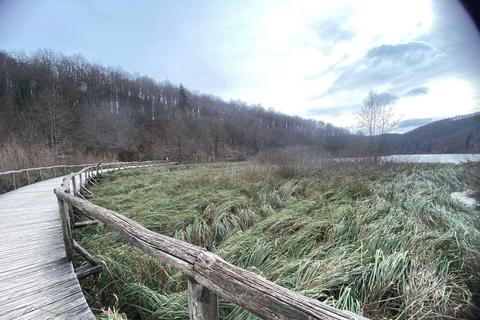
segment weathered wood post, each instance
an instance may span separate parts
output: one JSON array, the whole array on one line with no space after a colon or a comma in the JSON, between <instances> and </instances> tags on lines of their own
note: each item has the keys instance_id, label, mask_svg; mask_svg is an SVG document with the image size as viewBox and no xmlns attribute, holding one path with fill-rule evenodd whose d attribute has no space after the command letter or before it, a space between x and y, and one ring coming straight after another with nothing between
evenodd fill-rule
<instances>
[{"instance_id":1,"label":"weathered wood post","mask_svg":"<svg viewBox=\"0 0 480 320\"><path fill-rule=\"evenodd\" d=\"M65 202L65 209L66 209L70 219L70 225L71 229L73 227L75 223L75 219L73 210L73 206L70 204ZM64 191L67 193L71 194L70 182L71 180L66 177L63 180ZM67 180L67 185L66 183Z\"/></svg>"},{"instance_id":2,"label":"weathered wood post","mask_svg":"<svg viewBox=\"0 0 480 320\"><path fill-rule=\"evenodd\" d=\"M77 192L76 179L76 175L74 175L73 174L72 179L73 195L76 196L77 196Z\"/></svg>"},{"instance_id":3,"label":"weathered wood post","mask_svg":"<svg viewBox=\"0 0 480 320\"><path fill-rule=\"evenodd\" d=\"M191 320L218 320L218 302L217 295L208 289L197 282L191 277L188 277L188 302L189 316Z\"/></svg>"},{"instance_id":4,"label":"weathered wood post","mask_svg":"<svg viewBox=\"0 0 480 320\"><path fill-rule=\"evenodd\" d=\"M38 172L40 181L44 180L43 179L41 169L38 169Z\"/></svg>"},{"instance_id":5,"label":"weathered wood post","mask_svg":"<svg viewBox=\"0 0 480 320\"><path fill-rule=\"evenodd\" d=\"M67 214L68 214L68 206L66 209L66 203L62 200L58 198L57 199L59 208L60 218L61 216L63 238L65 246L67 260L73 262L73 240L71 232L71 229L69 221ZM57 192L55 189L55 193Z\"/></svg>"},{"instance_id":6,"label":"weathered wood post","mask_svg":"<svg viewBox=\"0 0 480 320\"><path fill-rule=\"evenodd\" d=\"M15 179L14 172L11 173L12 182L13 190L17 189L16 188L16 184Z\"/></svg>"},{"instance_id":7,"label":"weathered wood post","mask_svg":"<svg viewBox=\"0 0 480 320\"><path fill-rule=\"evenodd\" d=\"M55 167L52 167L52 172L54 177L56 178L56 172Z\"/></svg>"},{"instance_id":8,"label":"weathered wood post","mask_svg":"<svg viewBox=\"0 0 480 320\"><path fill-rule=\"evenodd\" d=\"M28 170L25 170L25 175L27 183L28 186L30 183L30 179L29 175Z\"/></svg>"}]
</instances>

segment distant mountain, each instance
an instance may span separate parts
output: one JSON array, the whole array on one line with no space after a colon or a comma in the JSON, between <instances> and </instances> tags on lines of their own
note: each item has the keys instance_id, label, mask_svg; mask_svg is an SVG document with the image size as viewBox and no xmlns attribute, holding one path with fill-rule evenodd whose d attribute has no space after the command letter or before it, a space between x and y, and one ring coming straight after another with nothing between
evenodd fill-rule
<instances>
[{"instance_id":1,"label":"distant mountain","mask_svg":"<svg viewBox=\"0 0 480 320\"><path fill-rule=\"evenodd\" d=\"M387 139L390 153L401 154L438 153L475 153L480 152L480 111L472 114L458 116L451 118L435 121L419 127L403 134L393 134L387 135ZM412 120L412 124L417 120ZM408 126L408 122L404 126Z\"/></svg>"},{"instance_id":2,"label":"distant mountain","mask_svg":"<svg viewBox=\"0 0 480 320\"><path fill-rule=\"evenodd\" d=\"M405 133L415 129L419 127L441 119L442 118L425 118L421 119L410 119L402 121L395 129L395 133Z\"/></svg>"}]
</instances>

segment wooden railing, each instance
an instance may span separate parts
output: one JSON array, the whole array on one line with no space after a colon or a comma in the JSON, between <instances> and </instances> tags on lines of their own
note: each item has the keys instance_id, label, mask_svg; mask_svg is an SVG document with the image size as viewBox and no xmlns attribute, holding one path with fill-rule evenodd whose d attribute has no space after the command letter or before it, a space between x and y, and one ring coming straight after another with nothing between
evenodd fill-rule
<instances>
[{"instance_id":1,"label":"wooden railing","mask_svg":"<svg viewBox=\"0 0 480 320\"><path fill-rule=\"evenodd\" d=\"M66 177L61 187L55 189L58 200L62 221L67 257L72 262L74 249L92 264L84 270L77 270L77 274L80 278L98 271L98 262L74 241L71 234L71 228L76 224L72 219L74 209L88 217L92 222L99 221L121 234L124 239L150 256L174 267L178 270L188 275L188 299L190 319L218 319L218 307L217 294L263 319L367 319L347 311L343 311L289 290L271 282L258 275L231 264L200 247L156 233L143 227L134 221L115 212L93 204L83 198L76 185L77 179L83 176L87 183L96 183L104 169L95 166L86 168L80 172Z\"/></svg>"},{"instance_id":2,"label":"wooden railing","mask_svg":"<svg viewBox=\"0 0 480 320\"><path fill-rule=\"evenodd\" d=\"M17 189L17 188L50 178L62 176L72 172L75 172L82 168L93 166L93 164L81 164L79 165L60 165L44 167L22 169L20 170L15 170L4 172L0 172L0 178L3 185L2 185L0 189L0 193L6 192Z\"/></svg>"}]
</instances>

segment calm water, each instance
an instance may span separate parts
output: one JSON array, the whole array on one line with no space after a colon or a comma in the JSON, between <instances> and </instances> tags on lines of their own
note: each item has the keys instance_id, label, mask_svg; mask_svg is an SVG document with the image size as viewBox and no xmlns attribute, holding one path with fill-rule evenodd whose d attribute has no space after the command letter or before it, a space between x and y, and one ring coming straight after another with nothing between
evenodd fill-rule
<instances>
[{"instance_id":1,"label":"calm water","mask_svg":"<svg viewBox=\"0 0 480 320\"><path fill-rule=\"evenodd\" d=\"M435 163L451 163L458 164L466 162L476 162L480 161L480 154L425 154L421 155L395 155L383 157L381 158L386 161L405 162L412 162Z\"/></svg>"}]
</instances>

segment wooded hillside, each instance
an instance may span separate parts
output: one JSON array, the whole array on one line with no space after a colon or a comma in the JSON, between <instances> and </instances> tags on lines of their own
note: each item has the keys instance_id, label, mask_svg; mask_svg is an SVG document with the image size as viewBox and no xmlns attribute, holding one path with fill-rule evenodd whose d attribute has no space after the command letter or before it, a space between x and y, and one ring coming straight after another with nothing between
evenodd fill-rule
<instances>
[{"instance_id":1,"label":"wooded hillside","mask_svg":"<svg viewBox=\"0 0 480 320\"><path fill-rule=\"evenodd\" d=\"M31 150L48 149L55 157L66 158L80 152L84 154L109 154L123 160L159 159L167 157L171 160L188 161L213 161L245 158L267 148L297 145L306 145L320 150L335 151L343 146L338 140L348 134L348 131L320 121L303 119L264 109L261 105L248 105L241 101L225 101L218 97L189 90L181 85L173 84L168 81L159 82L146 76L133 75L118 67L108 67L87 61L82 55L66 56L47 49L43 49L30 53L0 51L0 149L13 145Z\"/></svg>"},{"instance_id":2,"label":"wooded hillside","mask_svg":"<svg viewBox=\"0 0 480 320\"><path fill-rule=\"evenodd\" d=\"M282 114L271 109L266 110L260 105L250 105L238 100L227 102L218 97L190 90L181 84L173 84L168 81L159 82L146 76L133 75L118 67L107 67L97 63L90 62L80 55L67 56L47 49L41 49L31 53L0 51L0 171L43 165L106 160L119 160L123 161L161 159L184 162L201 162L243 160L264 150L294 146L318 153L327 153L333 156L365 156L365 137L351 134L347 130L320 121ZM402 135L386 135L386 154L445 153L480 152L480 113L433 122Z\"/></svg>"},{"instance_id":3,"label":"wooded hillside","mask_svg":"<svg viewBox=\"0 0 480 320\"><path fill-rule=\"evenodd\" d=\"M401 135L389 135L387 138L388 145L391 153L395 154L417 154L440 153L476 153L480 152L480 112L471 114L458 116L436 121L417 128Z\"/></svg>"}]
</instances>

